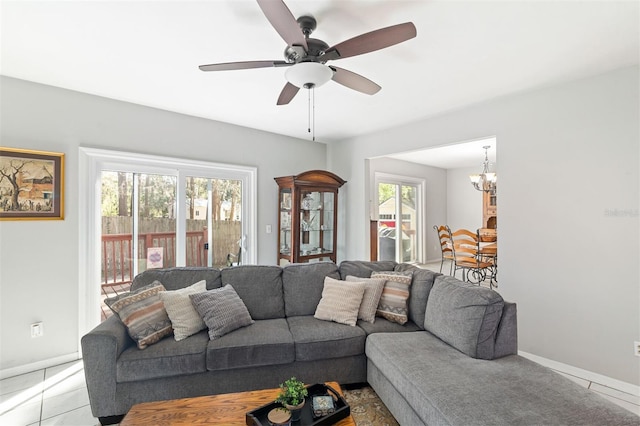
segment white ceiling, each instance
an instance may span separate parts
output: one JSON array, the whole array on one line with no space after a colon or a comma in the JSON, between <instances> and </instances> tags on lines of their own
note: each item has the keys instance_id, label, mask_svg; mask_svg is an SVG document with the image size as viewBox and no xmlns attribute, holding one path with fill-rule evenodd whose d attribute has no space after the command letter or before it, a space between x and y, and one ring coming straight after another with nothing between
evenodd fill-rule
<instances>
[{"instance_id":1,"label":"white ceiling","mask_svg":"<svg viewBox=\"0 0 640 426\"><path fill-rule=\"evenodd\" d=\"M427 165L444 169L452 169L474 167L478 169L479 174L482 170L485 154L484 146L488 146L487 155L490 165L490 171L496 171L497 161L496 155L497 145L496 137L486 139L464 142L421 150L394 154L385 156L405 161Z\"/></svg>"},{"instance_id":2,"label":"white ceiling","mask_svg":"<svg viewBox=\"0 0 640 426\"><path fill-rule=\"evenodd\" d=\"M638 63L638 1L464 1L286 0L287 5L295 17L310 13L318 19L318 27L313 36L333 45L356 35L409 20L416 24L418 37L402 44L365 55L332 62L337 65L363 75L383 86L381 92L371 97L330 82L316 90L316 140L323 142L336 141L413 121L492 98L591 75ZM201 73L197 65L242 60L282 60L285 45L253 0L203 1L57 1L1 0L1 54L0 71L3 75L310 140L307 130L307 98L302 90L288 106L276 106L276 99L285 83L283 68Z\"/></svg>"}]
</instances>

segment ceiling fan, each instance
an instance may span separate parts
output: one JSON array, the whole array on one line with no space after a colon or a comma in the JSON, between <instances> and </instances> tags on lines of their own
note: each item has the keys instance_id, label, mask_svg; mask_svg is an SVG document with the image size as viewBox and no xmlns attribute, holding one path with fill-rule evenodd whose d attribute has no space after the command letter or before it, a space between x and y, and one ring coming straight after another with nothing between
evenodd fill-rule
<instances>
[{"instance_id":1,"label":"ceiling fan","mask_svg":"<svg viewBox=\"0 0 640 426\"><path fill-rule=\"evenodd\" d=\"M281 92L276 105L287 105L296 95L301 87L311 89L332 80L354 90L371 95L376 93L382 88L372 81L356 73L331 65L324 65L329 61L355 56L389 47L415 37L417 33L414 24L409 22L380 29L360 35L332 46L321 40L308 37L316 29L316 20L311 16L302 16L296 20L289 9L282 0L257 0L258 4L271 24L287 44L284 54L285 60L260 60L212 64L198 66L203 71L217 71L277 67L290 67L285 74L288 81Z\"/></svg>"}]
</instances>

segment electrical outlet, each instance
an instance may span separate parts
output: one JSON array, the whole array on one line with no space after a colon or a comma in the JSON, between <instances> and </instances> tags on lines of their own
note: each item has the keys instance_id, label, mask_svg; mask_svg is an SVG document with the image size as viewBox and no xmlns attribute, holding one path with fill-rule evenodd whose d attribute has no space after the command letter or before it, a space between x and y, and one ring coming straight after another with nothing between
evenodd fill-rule
<instances>
[{"instance_id":1,"label":"electrical outlet","mask_svg":"<svg viewBox=\"0 0 640 426\"><path fill-rule=\"evenodd\" d=\"M636 356L640 356L640 341L635 341L634 344L634 353Z\"/></svg>"},{"instance_id":2,"label":"electrical outlet","mask_svg":"<svg viewBox=\"0 0 640 426\"><path fill-rule=\"evenodd\" d=\"M32 338L41 337L43 336L44 331L42 322L39 322L31 324L30 329L31 327L31 336Z\"/></svg>"}]
</instances>

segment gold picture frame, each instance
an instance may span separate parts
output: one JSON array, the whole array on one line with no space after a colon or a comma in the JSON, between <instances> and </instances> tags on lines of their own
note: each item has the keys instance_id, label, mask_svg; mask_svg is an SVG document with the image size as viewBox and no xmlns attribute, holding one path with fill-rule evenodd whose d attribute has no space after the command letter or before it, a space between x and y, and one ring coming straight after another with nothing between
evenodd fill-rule
<instances>
[{"instance_id":1,"label":"gold picture frame","mask_svg":"<svg viewBox=\"0 0 640 426\"><path fill-rule=\"evenodd\" d=\"M12 148L0 147L0 220L64 220L64 153L59 153Z\"/></svg>"}]
</instances>

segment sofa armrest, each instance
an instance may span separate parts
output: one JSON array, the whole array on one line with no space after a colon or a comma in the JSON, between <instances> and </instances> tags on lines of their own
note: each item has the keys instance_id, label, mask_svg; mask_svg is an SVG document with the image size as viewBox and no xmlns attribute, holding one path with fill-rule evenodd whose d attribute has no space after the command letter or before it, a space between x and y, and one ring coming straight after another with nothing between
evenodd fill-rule
<instances>
[{"instance_id":1,"label":"sofa armrest","mask_svg":"<svg viewBox=\"0 0 640 426\"><path fill-rule=\"evenodd\" d=\"M81 338L81 342L85 376L93 416L102 417L123 414L117 412L116 402L116 362L121 353L128 347L135 344L129 336L125 325L114 315L106 320Z\"/></svg>"},{"instance_id":2,"label":"sofa armrest","mask_svg":"<svg viewBox=\"0 0 640 426\"><path fill-rule=\"evenodd\" d=\"M517 354L518 350L517 337L517 308L515 303L507 302L505 300L504 304L502 316L497 330L494 351L494 359L504 357L504 356Z\"/></svg>"}]
</instances>

